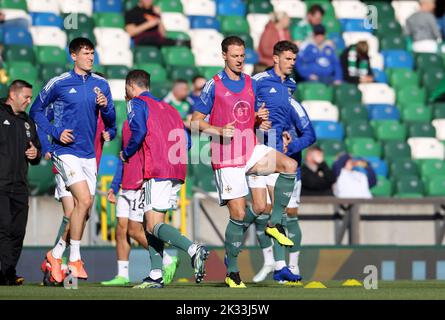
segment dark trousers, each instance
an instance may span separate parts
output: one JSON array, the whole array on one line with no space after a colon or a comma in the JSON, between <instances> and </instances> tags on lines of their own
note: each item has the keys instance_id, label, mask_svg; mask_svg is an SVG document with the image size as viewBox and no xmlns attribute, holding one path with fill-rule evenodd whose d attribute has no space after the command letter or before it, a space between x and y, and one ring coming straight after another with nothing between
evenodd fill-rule
<instances>
[{"instance_id":1,"label":"dark trousers","mask_svg":"<svg viewBox=\"0 0 445 320\"><path fill-rule=\"evenodd\" d=\"M22 194L4 193L0 192L0 254L1 272L5 278L13 278L16 274L16 267L22 250L26 229L28 214L28 194Z\"/></svg>"}]
</instances>

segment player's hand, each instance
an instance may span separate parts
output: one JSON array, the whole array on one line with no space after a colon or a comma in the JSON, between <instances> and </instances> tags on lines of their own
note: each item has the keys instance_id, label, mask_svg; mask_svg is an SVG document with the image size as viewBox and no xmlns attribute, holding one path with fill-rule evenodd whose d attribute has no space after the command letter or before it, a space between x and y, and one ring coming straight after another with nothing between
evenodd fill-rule
<instances>
[{"instance_id":1,"label":"player's hand","mask_svg":"<svg viewBox=\"0 0 445 320\"><path fill-rule=\"evenodd\" d=\"M102 93L101 92L97 94L96 103L98 105L102 107L106 107L108 102L106 96Z\"/></svg>"},{"instance_id":2,"label":"player's hand","mask_svg":"<svg viewBox=\"0 0 445 320\"><path fill-rule=\"evenodd\" d=\"M102 136L105 142L106 140L107 142L111 140L111 137L109 132L104 130L103 132L102 130Z\"/></svg>"},{"instance_id":3,"label":"player's hand","mask_svg":"<svg viewBox=\"0 0 445 320\"><path fill-rule=\"evenodd\" d=\"M269 116L269 110L265 107L265 103L263 102L261 106L257 112L257 118L258 118L265 121L268 120Z\"/></svg>"},{"instance_id":4,"label":"player's hand","mask_svg":"<svg viewBox=\"0 0 445 320\"><path fill-rule=\"evenodd\" d=\"M128 161L124 158L123 151L120 151L119 154L119 156L122 161L122 162L126 162Z\"/></svg>"},{"instance_id":5,"label":"player's hand","mask_svg":"<svg viewBox=\"0 0 445 320\"><path fill-rule=\"evenodd\" d=\"M263 131L268 131L272 126L272 122L270 121L262 121L259 126L259 129Z\"/></svg>"},{"instance_id":6,"label":"player's hand","mask_svg":"<svg viewBox=\"0 0 445 320\"><path fill-rule=\"evenodd\" d=\"M234 123L235 125L236 121L235 119L234 121L225 125L222 129L222 136L226 138L231 138L233 137L235 132L235 128Z\"/></svg>"},{"instance_id":7,"label":"player's hand","mask_svg":"<svg viewBox=\"0 0 445 320\"><path fill-rule=\"evenodd\" d=\"M60 141L65 144L68 144L74 142L74 137L72 133L74 131L71 129L65 129L60 136L59 142Z\"/></svg>"},{"instance_id":8,"label":"player's hand","mask_svg":"<svg viewBox=\"0 0 445 320\"><path fill-rule=\"evenodd\" d=\"M318 76L314 74L311 74L309 77L310 80L314 81L318 80Z\"/></svg>"},{"instance_id":9,"label":"player's hand","mask_svg":"<svg viewBox=\"0 0 445 320\"><path fill-rule=\"evenodd\" d=\"M26 151L25 154L29 160L33 160L37 157L38 153L38 151L36 147L35 147L31 141L29 143L29 147Z\"/></svg>"},{"instance_id":10,"label":"player's hand","mask_svg":"<svg viewBox=\"0 0 445 320\"><path fill-rule=\"evenodd\" d=\"M282 134L283 144L283 149L284 153L287 153L288 149L288 146L292 140L292 136L286 131L285 130Z\"/></svg>"},{"instance_id":11,"label":"player's hand","mask_svg":"<svg viewBox=\"0 0 445 320\"><path fill-rule=\"evenodd\" d=\"M49 160L51 159L51 153L49 152L47 152L44 157L44 159L48 161Z\"/></svg>"},{"instance_id":12,"label":"player's hand","mask_svg":"<svg viewBox=\"0 0 445 320\"><path fill-rule=\"evenodd\" d=\"M107 196L107 200L111 203L115 204L116 202L116 197L113 190L111 188L108 192Z\"/></svg>"}]
</instances>

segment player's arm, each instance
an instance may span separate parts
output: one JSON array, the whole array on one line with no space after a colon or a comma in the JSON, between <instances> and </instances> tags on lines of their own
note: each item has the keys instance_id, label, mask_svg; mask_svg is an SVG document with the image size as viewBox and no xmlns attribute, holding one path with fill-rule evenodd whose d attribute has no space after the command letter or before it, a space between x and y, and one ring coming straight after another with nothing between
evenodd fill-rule
<instances>
[{"instance_id":1,"label":"player's arm","mask_svg":"<svg viewBox=\"0 0 445 320\"><path fill-rule=\"evenodd\" d=\"M107 82L103 95L105 96L106 100L105 104L100 105L100 112L106 129L110 134L110 140L111 140L115 137L116 133L116 116L115 109L113 101L108 83ZM112 137L111 130L114 130L114 134Z\"/></svg>"},{"instance_id":2,"label":"player's arm","mask_svg":"<svg viewBox=\"0 0 445 320\"><path fill-rule=\"evenodd\" d=\"M301 136L297 138L294 137L288 145L288 154L292 154L300 152L311 145L316 142L316 136L315 131L306 112L302 106L296 106L300 108L298 112L294 107L289 108L289 121L290 126L294 126L295 129L301 132Z\"/></svg>"},{"instance_id":3,"label":"player's arm","mask_svg":"<svg viewBox=\"0 0 445 320\"><path fill-rule=\"evenodd\" d=\"M129 108L128 119L131 135L129 142L127 146L121 153L124 161L128 160L130 157L134 155L141 146L144 140L147 133L147 128L146 124L148 119L148 109L143 101L139 99L132 99L129 103Z\"/></svg>"},{"instance_id":4,"label":"player's arm","mask_svg":"<svg viewBox=\"0 0 445 320\"><path fill-rule=\"evenodd\" d=\"M36 131L40 141L42 148L42 153L47 161L48 159L49 161L49 157L52 150L51 149L50 136L45 133L42 129L37 126L36 127ZM46 116L49 122L53 121L54 117L54 112L53 108L47 106L46 111Z\"/></svg>"},{"instance_id":5,"label":"player's arm","mask_svg":"<svg viewBox=\"0 0 445 320\"><path fill-rule=\"evenodd\" d=\"M53 125L49 121L46 114L46 110L47 106L54 102L57 98L57 84L52 84L51 86L47 85L39 94L39 97L36 99L31 107L29 114L31 118L36 124L38 128L48 135L52 136L55 139L61 141L61 136L65 129L64 127L57 128Z\"/></svg>"},{"instance_id":6,"label":"player's arm","mask_svg":"<svg viewBox=\"0 0 445 320\"><path fill-rule=\"evenodd\" d=\"M119 159L117 166L116 171L110 186L110 189L109 194L111 190L114 194L115 195L119 192L120 186L122 182L123 168L123 163L121 159Z\"/></svg>"}]
</instances>

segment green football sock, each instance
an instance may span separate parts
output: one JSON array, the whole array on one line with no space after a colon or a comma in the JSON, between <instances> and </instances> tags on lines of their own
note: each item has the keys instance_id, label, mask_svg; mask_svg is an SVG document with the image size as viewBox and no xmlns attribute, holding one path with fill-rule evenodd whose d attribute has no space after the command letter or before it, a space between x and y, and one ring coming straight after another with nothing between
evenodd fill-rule
<instances>
[{"instance_id":1,"label":"green football sock","mask_svg":"<svg viewBox=\"0 0 445 320\"><path fill-rule=\"evenodd\" d=\"M255 221L258 217L258 215L254 213L254 212L251 205L248 205L246 209L246 212L243 220L244 224L244 231L248 231L247 230L251 224L255 222Z\"/></svg>"},{"instance_id":2,"label":"green football sock","mask_svg":"<svg viewBox=\"0 0 445 320\"><path fill-rule=\"evenodd\" d=\"M286 250L285 247L279 244L278 241L274 241L273 248L274 257L275 261L285 261ZM287 215L285 214L282 215L281 224L284 226L282 227L286 227L287 223Z\"/></svg>"},{"instance_id":3,"label":"green football sock","mask_svg":"<svg viewBox=\"0 0 445 320\"><path fill-rule=\"evenodd\" d=\"M243 221L238 221L233 219L229 219L229 222L226 229L225 236L225 247L227 258L227 264L228 262L227 271L228 273L233 272L239 272L238 265L238 256L240 252L240 248L242 244L244 232L243 233L244 226Z\"/></svg>"},{"instance_id":4,"label":"green football sock","mask_svg":"<svg viewBox=\"0 0 445 320\"><path fill-rule=\"evenodd\" d=\"M288 236L294 243L294 244L290 249L289 247L289 252L295 252L300 251L301 245L302 234L301 229L299 223L298 217L287 217L287 224Z\"/></svg>"},{"instance_id":5,"label":"green football sock","mask_svg":"<svg viewBox=\"0 0 445 320\"><path fill-rule=\"evenodd\" d=\"M175 228L167 224L163 223L160 223L154 226L153 234L157 237L163 241L187 252L189 247L194 243L184 236Z\"/></svg>"},{"instance_id":6,"label":"green football sock","mask_svg":"<svg viewBox=\"0 0 445 320\"><path fill-rule=\"evenodd\" d=\"M64 215L60 226L58 232L54 246L55 244L56 246L59 240L62 236L65 231L66 226L69 222L70 219L67 217L65 216Z\"/></svg>"},{"instance_id":7,"label":"green football sock","mask_svg":"<svg viewBox=\"0 0 445 320\"><path fill-rule=\"evenodd\" d=\"M264 231L267 225L270 215L266 214L261 214L255 221L256 232L258 241L262 249L268 248L272 245L272 241L269 236L266 235Z\"/></svg>"},{"instance_id":8,"label":"green football sock","mask_svg":"<svg viewBox=\"0 0 445 320\"><path fill-rule=\"evenodd\" d=\"M274 194L274 204L272 209L271 218L271 225L273 226L280 223L281 219L282 219L282 215L285 211L291 197L293 191L295 179L296 174L284 173L280 173L275 185Z\"/></svg>"},{"instance_id":9,"label":"green football sock","mask_svg":"<svg viewBox=\"0 0 445 320\"><path fill-rule=\"evenodd\" d=\"M150 233L146 233L147 239L148 239L149 247L148 249L149 251L151 262L151 270L155 270L157 269L162 270L163 262L163 258L164 242L152 234Z\"/></svg>"}]
</instances>

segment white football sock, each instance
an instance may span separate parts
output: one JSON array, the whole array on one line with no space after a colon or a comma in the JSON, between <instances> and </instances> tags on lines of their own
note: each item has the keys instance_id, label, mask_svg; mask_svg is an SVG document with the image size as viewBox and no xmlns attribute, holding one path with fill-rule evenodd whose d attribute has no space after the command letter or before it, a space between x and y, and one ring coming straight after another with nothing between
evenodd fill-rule
<instances>
[{"instance_id":1,"label":"white football sock","mask_svg":"<svg viewBox=\"0 0 445 320\"><path fill-rule=\"evenodd\" d=\"M168 252L164 250L163 257L163 264L164 266L167 265L171 264L173 262L172 257L167 253Z\"/></svg>"},{"instance_id":2,"label":"white football sock","mask_svg":"<svg viewBox=\"0 0 445 320\"><path fill-rule=\"evenodd\" d=\"M52 256L57 259L61 259L66 248L66 243L61 236L58 242L52 250Z\"/></svg>"},{"instance_id":3,"label":"white football sock","mask_svg":"<svg viewBox=\"0 0 445 320\"><path fill-rule=\"evenodd\" d=\"M191 244L187 251L190 257L194 257L192 256L196 253L197 249L197 246L198 248L197 244L193 243L192 246Z\"/></svg>"},{"instance_id":4,"label":"white football sock","mask_svg":"<svg viewBox=\"0 0 445 320\"><path fill-rule=\"evenodd\" d=\"M129 261L125 261L119 260L117 261L118 265L118 276L125 277L123 278L129 279Z\"/></svg>"},{"instance_id":5,"label":"white football sock","mask_svg":"<svg viewBox=\"0 0 445 320\"><path fill-rule=\"evenodd\" d=\"M281 261L276 261L275 264L275 271L278 271L285 267L286 267L286 262L283 260L279 260Z\"/></svg>"},{"instance_id":6,"label":"white football sock","mask_svg":"<svg viewBox=\"0 0 445 320\"><path fill-rule=\"evenodd\" d=\"M263 253L264 261L264 265L274 265L275 262L273 252L273 246L272 246L262 249Z\"/></svg>"},{"instance_id":7,"label":"white football sock","mask_svg":"<svg viewBox=\"0 0 445 320\"><path fill-rule=\"evenodd\" d=\"M150 271L149 277L154 280L158 280L158 279L162 278L162 270L158 269L155 269Z\"/></svg>"},{"instance_id":8,"label":"white football sock","mask_svg":"<svg viewBox=\"0 0 445 320\"><path fill-rule=\"evenodd\" d=\"M80 240L70 240L70 255L69 260L70 262L74 262L78 260L81 260L80 249Z\"/></svg>"},{"instance_id":9,"label":"white football sock","mask_svg":"<svg viewBox=\"0 0 445 320\"><path fill-rule=\"evenodd\" d=\"M294 274L299 274L299 256L300 252L298 250L297 252L293 252L289 253L289 266Z\"/></svg>"}]
</instances>

